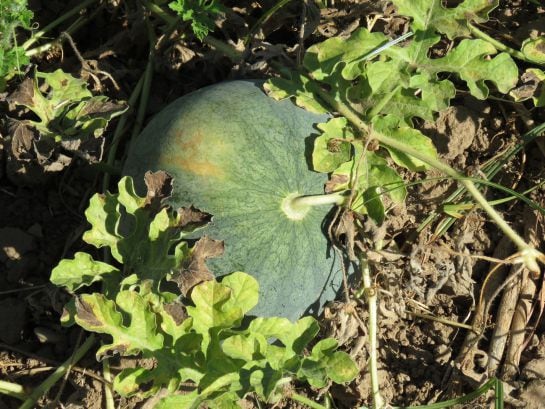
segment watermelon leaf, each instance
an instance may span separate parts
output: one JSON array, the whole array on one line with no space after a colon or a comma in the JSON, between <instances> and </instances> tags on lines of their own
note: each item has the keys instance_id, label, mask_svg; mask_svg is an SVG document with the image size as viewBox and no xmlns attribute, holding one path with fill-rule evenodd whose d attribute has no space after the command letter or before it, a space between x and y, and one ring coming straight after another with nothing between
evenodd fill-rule
<instances>
[{"instance_id":1,"label":"watermelon leaf","mask_svg":"<svg viewBox=\"0 0 545 409\"><path fill-rule=\"evenodd\" d=\"M399 13L412 18L411 26L415 31L420 30L426 30L431 27L436 30L446 35L450 39L470 36L471 32L468 26L471 22L482 23L488 21L488 13L498 6L498 0L465 0L456 6L447 8L443 6L441 2L436 0L393 0L394 5L396 6Z\"/></svg>"},{"instance_id":2,"label":"watermelon leaf","mask_svg":"<svg viewBox=\"0 0 545 409\"><path fill-rule=\"evenodd\" d=\"M190 291L190 302L177 294L163 291L160 285L172 278L171 272L181 268L191 257L191 251L186 251L182 219L185 214L189 227L196 220L195 211L175 212L162 202L170 193L170 179L161 174L151 174L146 177L148 192L146 196L136 195L131 177L122 178L118 185L119 193L93 196L86 213L93 228L84 234L86 240L97 247L108 246L123 268L119 268L94 260L87 253L76 253L73 259L62 260L52 273L51 280L73 292L102 280L105 285L104 293L89 293L76 296L74 303L69 303L70 317L84 329L109 336L95 354L98 360L114 355L135 356L155 360L152 368L125 368L113 380L114 390L123 396L153 397L162 388L169 392L154 407L167 408L197 408L204 404L211 408L235 408L240 399L251 392L266 402L276 402L281 398L284 385L297 378L318 384L316 377L300 371L305 358L305 349L318 333L319 325L313 317L305 317L295 322L279 317L246 317L246 324L242 325L244 318L258 303L259 285L255 278L243 272L237 272L224 276L221 282L213 279L196 284ZM356 376L352 369L355 365L346 354L336 351L337 341L328 340L329 349L321 355L327 358L319 366L319 382L348 382ZM179 394L180 382L190 382L196 387L189 394ZM129 254L130 246L137 249L139 258ZM318 352L313 352L312 359L316 359Z\"/></svg>"},{"instance_id":3,"label":"watermelon leaf","mask_svg":"<svg viewBox=\"0 0 545 409\"><path fill-rule=\"evenodd\" d=\"M437 152L430 139L414 128L415 117L432 121L437 113L447 108L456 94L456 89L449 77L456 76L465 82L470 93L478 99L488 98L491 83L501 93L508 93L518 82L518 68L509 54L497 52L493 45L481 39L464 39L439 58L430 56L432 48L441 41L441 33L450 38L467 37L471 34L471 23L487 21L489 12L497 6L498 1L466 0L455 7L446 8L436 0L396 1L398 12L412 18L413 38L400 45L380 33L372 33L364 28L357 29L347 39L331 38L309 48L303 60L303 71L282 73L283 78L270 79L265 86L272 98L279 99L294 97L297 104L311 110L316 103L332 112L339 111L340 116L317 126L322 132L314 141L312 164L315 171L332 174L326 188L328 192L351 191L350 208L370 217L379 224L384 220L386 208L382 197L386 192L394 202L403 202L406 192L393 164L417 172L430 169L430 163L437 163ZM383 157L385 151L365 152L375 136L377 140L386 140L379 135L395 140L395 147L382 143L393 163ZM417 152L419 159L410 154L405 151Z\"/></svg>"},{"instance_id":4,"label":"watermelon leaf","mask_svg":"<svg viewBox=\"0 0 545 409\"><path fill-rule=\"evenodd\" d=\"M142 279L147 278L158 282L173 271L181 262L188 252L187 244L180 239L185 235L181 227L183 222L179 213L168 212L166 207L155 212L148 208L149 200L145 197L140 197L135 192L131 178L124 177L118 183L119 194L94 195L91 199L90 204L85 213L92 228L83 234L84 241L99 248L106 246L110 248L113 257L119 262L124 264L127 272L134 272ZM153 176L149 174L148 181Z\"/></svg>"}]
</instances>

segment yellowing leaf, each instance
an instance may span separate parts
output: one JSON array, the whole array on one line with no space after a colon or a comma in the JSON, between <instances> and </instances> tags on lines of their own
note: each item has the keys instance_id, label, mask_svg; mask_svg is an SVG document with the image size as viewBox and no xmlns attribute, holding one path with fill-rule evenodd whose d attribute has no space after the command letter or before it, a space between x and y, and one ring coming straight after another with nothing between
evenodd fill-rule
<instances>
[{"instance_id":1,"label":"yellowing leaf","mask_svg":"<svg viewBox=\"0 0 545 409\"><path fill-rule=\"evenodd\" d=\"M545 64L545 36L540 36L533 39L527 39L523 42L521 50L524 55L530 60L538 64Z\"/></svg>"}]
</instances>

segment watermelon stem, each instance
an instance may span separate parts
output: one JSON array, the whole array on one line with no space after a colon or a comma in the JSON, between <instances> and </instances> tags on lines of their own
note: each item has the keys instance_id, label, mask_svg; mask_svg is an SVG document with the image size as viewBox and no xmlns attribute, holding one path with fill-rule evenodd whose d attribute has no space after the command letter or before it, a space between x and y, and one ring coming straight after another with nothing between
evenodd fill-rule
<instances>
[{"instance_id":1,"label":"watermelon stem","mask_svg":"<svg viewBox=\"0 0 545 409\"><path fill-rule=\"evenodd\" d=\"M288 218L292 220L302 220L313 206L330 205L339 205L344 203L349 192L348 190L329 194L317 195L301 195L297 192L291 193L284 198L281 205L281 208Z\"/></svg>"},{"instance_id":2,"label":"watermelon stem","mask_svg":"<svg viewBox=\"0 0 545 409\"><path fill-rule=\"evenodd\" d=\"M368 261L363 253L360 257L360 262L364 292L367 302L369 315L368 320L369 357L368 362L373 403L372 409L383 409L386 405L380 391L378 369L378 347L377 330L378 312L377 305L378 291L372 279Z\"/></svg>"}]
</instances>

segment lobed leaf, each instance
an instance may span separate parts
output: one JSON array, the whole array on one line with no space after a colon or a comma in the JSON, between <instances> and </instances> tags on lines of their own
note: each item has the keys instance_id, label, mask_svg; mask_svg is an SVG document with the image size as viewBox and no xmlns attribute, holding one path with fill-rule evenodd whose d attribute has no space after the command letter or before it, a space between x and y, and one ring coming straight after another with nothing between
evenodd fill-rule
<instances>
[{"instance_id":1,"label":"lobed leaf","mask_svg":"<svg viewBox=\"0 0 545 409\"><path fill-rule=\"evenodd\" d=\"M73 292L84 286L88 286L95 282L102 280L104 275L108 275L112 274L116 275L120 273L118 269L106 263L94 260L88 253L76 252L73 259L63 259L52 271L50 280L54 285L65 287L68 291Z\"/></svg>"},{"instance_id":2,"label":"lobed leaf","mask_svg":"<svg viewBox=\"0 0 545 409\"><path fill-rule=\"evenodd\" d=\"M101 96L94 97L88 89L85 81L74 77L59 69L51 73L35 72L35 78L25 80L16 92L11 95L10 99L13 103L27 107L38 117L40 121L28 121L45 137L50 138L58 142L69 140L76 140L83 141L100 137L109 121L113 118L120 115L128 109L126 104L109 101L107 97Z\"/></svg>"},{"instance_id":3,"label":"lobed leaf","mask_svg":"<svg viewBox=\"0 0 545 409\"><path fill-rule=\"evenodd\" d=\"M183 234L180 227L181 221L178 214L169 212L166 208L160 209L156 214L147 207L148 202L146 197L141 197L137 195L131 178L125 177L118 182L118 194L95 195L91 198L89 207L85 212L87 219L91 225L91 229L85 232L83 236L84 241L99 248L106 246L110 248L112 255L118 262L123 263L128 271L138 274L139 279L151 279L157 282L163 279L181 264L182 260L187 257L188 251L187 244L181 241Z\"/></svg>"},{"instance_id":4,"label":"lobed leaf","mask_svg":"<svg viewBox=\"0 0 545 409\"><path fill-rule=\"evenodd\" d=\"M411 27L415 30L425 30L432 28L446 35L450 39L454 39L458 37L468 37L471 33L468 26L471 22L482 23L488 21L488 13L498 6L498 0L465 0L456 6L447 8L443 6L441 0L392 0L398 11L398 13L412 18Z\"/></svg>"},{"instance_id":5,"label":"lobed leaf","mask_svg":"<svg viewBox=\"0 0 545 409\"><path fill-rule=\"evenodd\" d=\"M521 52L530 60L538 64L545 64L545 36L540 36L535 38L529 38L524 41L521 48Z\"/></svg>"},{"instance_id":6,"label":"lobed leaf","mask_svg":"<svg viewBox=\"0 0 545 409\"><path fill-rule=\"evenodd\" d=\"M227 328L238 325L242 319L244 314L242 308L235 305L230 301L232 290L228 287L220 283L213 281L207 281L195 287L190 295L195 307L187 306L187 313L194 319L193 327L199 334L208 334L208 331L213 328Z\"/></svg>"},{"instance_id":7,"label":"lobed leaf","mask_svg":"<svg viewBox=\"0 0 545 409\"><path fill-rule=\"evenodd\" d=\"M157 326L155 314L150 309L146 302L136 293L132 291L122 291L117 296L115 302L98 293L82 295L76 299L76 314L75 319L78 325L89 331L107 334L113 338L112 342L103 345L97 352L97 360L117 353L124 356L135 355L143 351L156 351L163 346L163 336L157 333Z\"/></svg>"},{"instance_id":8,"label":"lobed leaf","mask_svg":"<svg viewBox=\"0 0 545 409\"><path fill-rule=\"evenodd\" d=\"M383 33L371 33L364 28L360 28L352 33L350 37L346 39L338 37L333 37L310 47L305 54L303 64L315 80L329 82L328 78L334 74L338 65L342 64L341 76L347 80L352 80L356 78L362 73L362 69L361 65L364 61L366 56L378 47L386 43L388 39Z\"/></svg>"},{"instance_id":9,"label":"lobed leaf","mask_svg":"<svg viewBox=\"0 0 545 409\"><path fill-rule=\"evenodd\" d=\"M394 116L386 116L384 117L375 117L372 123L374 129L378 132L385 134L398 140L410 147L431 158L437 158L437 151L430 139L417 130L404 125L400 123L399 119ZM399 165L413 171L421 171L429 169L429 165L420 160L395 149L385 146L394 161Z\"/></svg>"},{"instance_id":10,"label":"lobed leaf","mask_svg":"<svg viewBox=\"0 0 545 409\"><path fill-rule=\"evenodd\" d=\"M472 40L465 39L461 41L459 45L450 51L445 57L427 60L427 70L434 73L447 72L453 72L458 74L461 79L465 81L471 93L479 99L487 99L489 90L484 81L490 81L494 83L500 92L505 93L509 92L516 84L518 80L518 69L515 63L509 55L505 53L501 53L491 59L486 58L496 53L495 48L489 43L480 39Z\"/></svg>"},{"instance_id":11,"label":"lobed leaf","mask_svg":"<svg viewBox=\"0 0 545 409\"><path fill-rule=\"evenodd\" d=\"M318 172L323 172L327 173L333 171L342 164L350 160L352 152L351 143L355 138L351 130L348 125L346 118L340 117L331 119L326 123L318 124L318 127L323 133L315 139L312 157L313 169Z\"/></svg>"}]
</instances>

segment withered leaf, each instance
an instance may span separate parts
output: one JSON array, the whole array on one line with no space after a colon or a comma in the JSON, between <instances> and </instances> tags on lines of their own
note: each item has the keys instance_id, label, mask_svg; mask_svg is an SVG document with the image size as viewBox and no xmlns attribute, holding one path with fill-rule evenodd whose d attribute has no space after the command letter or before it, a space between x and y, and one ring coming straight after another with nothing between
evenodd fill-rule
<instances>
[{"instance_id":1,"label":"withered leaf","mask_svg":"<svg viewBox=\"0 0 545 409\"><path fill-rule=\"evenodd\" d=\"M344 175L339 175L333 174L330 179L326 182L325 187L325 192L327 193L331 193L335 192L338 188L336 188L340 185L345 185L348 181L348 176Z\"/></svg>"},{"instance_id":2,"label":"withered leaf","mask_svg":"<svg viewBox=\"0 0 545 409\"><path fill-rule=\"evenodd\" d=\"M106 114L113 115L121 111L123 112L127 110L128 106L125 102L115 102L96 98L94 99L89 99L79 114L81 116L87 116L91 118L98 117L102 117Z\"/></svg>"},{"instance_id":3,"label":"withered leaf","mask_svg":"<svg viewBox=\"0 0 545 409\"><path fill-rule=\"evenodd\" d=\"M186 231L192 231L207 224L211 221L212 215L202 211L192 206L188 207L189 208L183 207L177 210L180 216L180 223L179 227Z\"/></svg>"},{"instance_id":4,"label":"withered leaf","mask_svg":"<svg viewBox=\"0 0 545 409\"><path fill-rule=\"evenodd\" d=\"M355 222L355 213L352 211L347 209L341 213L340 219L337 224L333 232L334 238L337 243L343 243L346 250L351 261L357 260L355 253L355 241L357 233Z\"/></svg>"},{"instance_id":5,"label":"withered leaf","mask_svg":"<svg viewBox=\"0 0 545 409\"><path fill-rule=\"evenodd\" d=\"M14 120L10 121L11 145L11 153L17 160L30 160L35 156L31 153L33 146L33 142L37 136L36 130L25 121L19 121Z\"/></svg>"},{"instance_id":6,"label":"withered leaf","mask_svg":"<svg viewBox=\"0 0 545 409\"><path fill-rule=\"evenodd\" d=\"M164 304L164 308L167 313L172 317L176 325L180 325L187 317L187 313L183 304L177 301L174 301L169 303Z\"/></svg>"},{"instance_id":7,"label":"withered leaf","mask_svg":"<svg viewBox=\"0 0 545 409\"><path fill-rule=\"evenodd\" d=\"M28 107L34 106L35 101L34 103L35 86L33 78L26 78L12 94L7 97L8 102L11 104L22 105Z\"/></svg>"},{"instance_id":8,"label":"withered leaf","mask_svg":"<svg viewBox=\"0 0 545 409\"><path fill-rule=\"evenodd\" d=\"M77 315L79 319L87 323L91 326L96 327L100 327L104 324L96 316L91 305L87 303L80 297L75 297L75 303Z\"/></svg>"},{"instance_id":9,"label":"withered leaf","mask_svg":"<svg viewBox=\"0 0 545 409\"><path fill-rule=\"evenodd\" d=\"M194 247L192 248L190 256L182 266L179 272L173 275L172 281L176 282L182 294L186 297L192 288L199 283L215 278L206 265L206 260L210 258L222 256L224 249L224 245L223 241L215 240L205 236L198 240Z\"/></svg>"},{"instance_id":10,"label":"withered leaf","mask_svg":"<svg viewBox=\"0 0 545 409\"><path fill-rule=\"evenodd\" d=\"M167 172L161 171L153 172L147 171L144 177L147 188L145 207L157 212L160 210L163 205L163 201L171 196L172 192L172 177Z\"/></svg>"}]
</instances>

